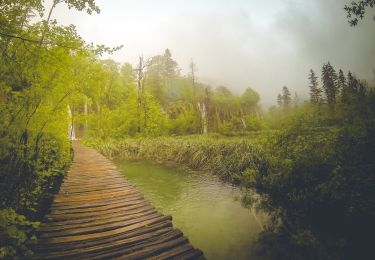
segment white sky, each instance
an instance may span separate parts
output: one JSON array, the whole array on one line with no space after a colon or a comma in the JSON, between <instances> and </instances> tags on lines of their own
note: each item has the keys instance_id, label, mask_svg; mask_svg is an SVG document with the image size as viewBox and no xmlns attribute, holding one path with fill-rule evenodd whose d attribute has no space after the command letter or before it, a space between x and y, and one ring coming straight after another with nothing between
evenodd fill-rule
<instances>
[{"instance_id":1,"label":"white sky","mask_svg":"<svg viewBox=\"0 0 375 260\"><path fill-rule=\"evenodd\" d=\"M225 85L236 93L240 93L247 87L251 87L260 93L263 105L275 104L276 96L286 84L292 92L297 91L300 97L307 97L308 89L308 72L312 67L319 75L322 64L329 60L337 68L354 71L360 78L373 79L373 69L375 69L375 23L371 18L372 10L364 22L353 28L348 25L343 7L350 0L317 0L313 1L299 0L170 0L96 0L102 13L89 15L84 12L69 10L61 3L53 14L53 18L64 24L75 24L78 32L86 41L111 46L125 45L123 49L111 57L121 63L128 62L135 65L140 54L147 58L157 54L162 54L166 48L170 49L173 57L179 64L183 73L187 73L188 62L193 58L198 68L197 79L212 86Z\"/></svg>"}]
</instances>

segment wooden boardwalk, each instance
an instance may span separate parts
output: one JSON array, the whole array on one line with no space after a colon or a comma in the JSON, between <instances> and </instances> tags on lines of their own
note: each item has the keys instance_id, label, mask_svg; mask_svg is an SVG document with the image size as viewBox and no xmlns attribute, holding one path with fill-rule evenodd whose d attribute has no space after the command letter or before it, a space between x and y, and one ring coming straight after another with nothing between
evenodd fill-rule
<instances>
[{"instance_id":1,"label":"wooden boardwalk","mask_svg":"<svg viewBox=\"0 0 375 260\"><path fill-rule=\"evenodd\" d=\"M73 163L61 187L60 192L55 196L50 212L39 228L38 239L34 247L35 259L167 259L203 259L204 257L201 251L194 248L183 235L180 230L173 228L171 216L165 216L157 211L144 199L142 194L138 191L125 179L112 162L94 150L75 142L73 146L75 156Z\"/></svg>"}]
</instances>

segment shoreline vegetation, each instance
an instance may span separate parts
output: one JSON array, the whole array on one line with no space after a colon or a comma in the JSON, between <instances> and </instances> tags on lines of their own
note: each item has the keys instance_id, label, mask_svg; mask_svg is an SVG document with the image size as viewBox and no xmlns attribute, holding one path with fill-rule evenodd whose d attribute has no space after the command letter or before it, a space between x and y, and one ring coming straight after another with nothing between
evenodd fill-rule
<instances>
[{"instance_id":1,"label":"shoreline vegetation","mask_svg":"<svg viewBox=\"0 0 375 260\"><path fill-rule=\"evenodd\" d=\"M80 138L109 157L130 157L161 161L173 161L191 168L211 170L221 178L255 190L261 197L260 207L270 215L271 221L259 238L258 253L272 259L374 259L372 238L375 227L375 82L361 79L352 72L335 68L330 62L324 63L319 74L312 70L306 73L306 87L309 91L309 100L302 100L286 86L280 86L281 93L274 98L277 104L264 112L260 104L261 96L254 90L268 86L244 87L242 93L234 93L226 85L211 86L197 79L197 65L191 60L188 72L184 75L169 49L145 59L141 55L137 65L105 59L103 55L116 53L122 46L110 48L103 45L88 44L78 34L74 25L60 25L53 17L55 8L60 5L90 14L101 12L94 0L55 0L48 11L43 0L28 1L18 0L0 2L0 222L0 258L9 259L27 257L32 254L29 241L37 239L35 230L48 209L48 202L58 190L61 181L72 160L70 139ZM367 9L374 6L374 0L355 2L345 8L353 26L359 22ZM253 201L250 195L243 200L250 205Z\"/></svg>"},{"instance_id":2,"label":"shoreline vegetation","mask_svg":"<svg viewBox=\"0 0 375 260\"><path fill-rule=\"evenodd\" d=\"M191 136L161 137L139 138L132 138L116 140L115 139L103 141L104 140L90 139L84 140L84 143L96 149L108 158L126 160L144 160L161 164L173 163L177 166L186 167L190 170L197 171L209 171L221 178L222 180L236 184L244 183L240 178L248 168L258 168L262 164L261 147L259 144L261 142L258 137L241 138L235 137L226 137L218 135L211 135L205 136L199 135Z\"/></svg>"}]
</instances>

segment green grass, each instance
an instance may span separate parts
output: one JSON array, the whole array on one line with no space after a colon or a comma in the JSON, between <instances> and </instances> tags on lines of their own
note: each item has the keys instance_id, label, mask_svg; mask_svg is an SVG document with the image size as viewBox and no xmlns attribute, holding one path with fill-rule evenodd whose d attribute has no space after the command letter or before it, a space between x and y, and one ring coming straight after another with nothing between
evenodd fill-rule
<instances>
[{"instance_id":1,"label":"green grass","mask_svg":"<svg viewBox=\"0 0 375 260\"><path fill-rule=\"evenodd\" d=\"M86 140L86 144L90 145L98 150L107 157L115 159L132 160L145 160L162 163L175 163L193 170L198 170L211 171L222 179L240 184L244 175L249 169L256 170L264 163L262 155L263 153L262 144L267 136L266 134L249 135L238 137L223 137L215 134L206 136L188 136L168 137L146 138L134 139L108 140L104 141L98 140Z\"/></svg>"}]
</instances>

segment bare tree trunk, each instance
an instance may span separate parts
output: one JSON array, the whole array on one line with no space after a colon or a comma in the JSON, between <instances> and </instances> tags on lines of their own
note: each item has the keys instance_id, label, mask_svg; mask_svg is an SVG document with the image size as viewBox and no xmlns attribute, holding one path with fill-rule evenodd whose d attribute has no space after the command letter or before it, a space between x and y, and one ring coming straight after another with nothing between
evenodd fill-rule
<instances>
[{"instance_id":1,"label":"bare tree trunk","mask_svg":"<svg viewBox=\"0 0 375 260\"><path fill-rule=\"evenodd\" d=\"M84 107L83 107L85 119L83 130L83 136L86 135L88 127L88 123L87 119L88 113L88 107L87 96L85 99Z\"/></svg>"},{"instance_id":2,"label":"bare tree trunk","mask_svg":"<svg viewBox=\"0 0 375 260\"><path fill-rule=\"evenodd\" d=\"M72 111L69 105L68 106L68 114L71 121L69 122L68 127L68 132L69 138L70 140L74 140L76 139L75 136L74 124Z\"/></svg>"},{"instance_id":3,"label":"bare tree trunk","mask_svg":"<svg viewBox=\"0 0 375 260\"><path fill-rule=\"evenodd\" d=\"M137 77L138 97L138 111L139 117L141 120L142 109L144 109L144 120L143 124L145 128L147 126L147 122L146 107L144 95L144 70L146 66L144 62L143 56L139 56L139 61L138 68L134 70L137 71ZM138 127L138 131L140 134L142 127L141 128L142 123L143 122L139 121Z\"/></svg>"},{"instance_id":4,"label":"bare tree trunk","mask_svg":"<svg viewBox=\"0 0 375 260\"><path fill-rule=\"evenodd\" d=\"M203 134L207 134L208 132L208 121L206 105L203 103L198 103L198 109L200 112L201 116L202 128Z\"/></svg>"}]
</instances>

